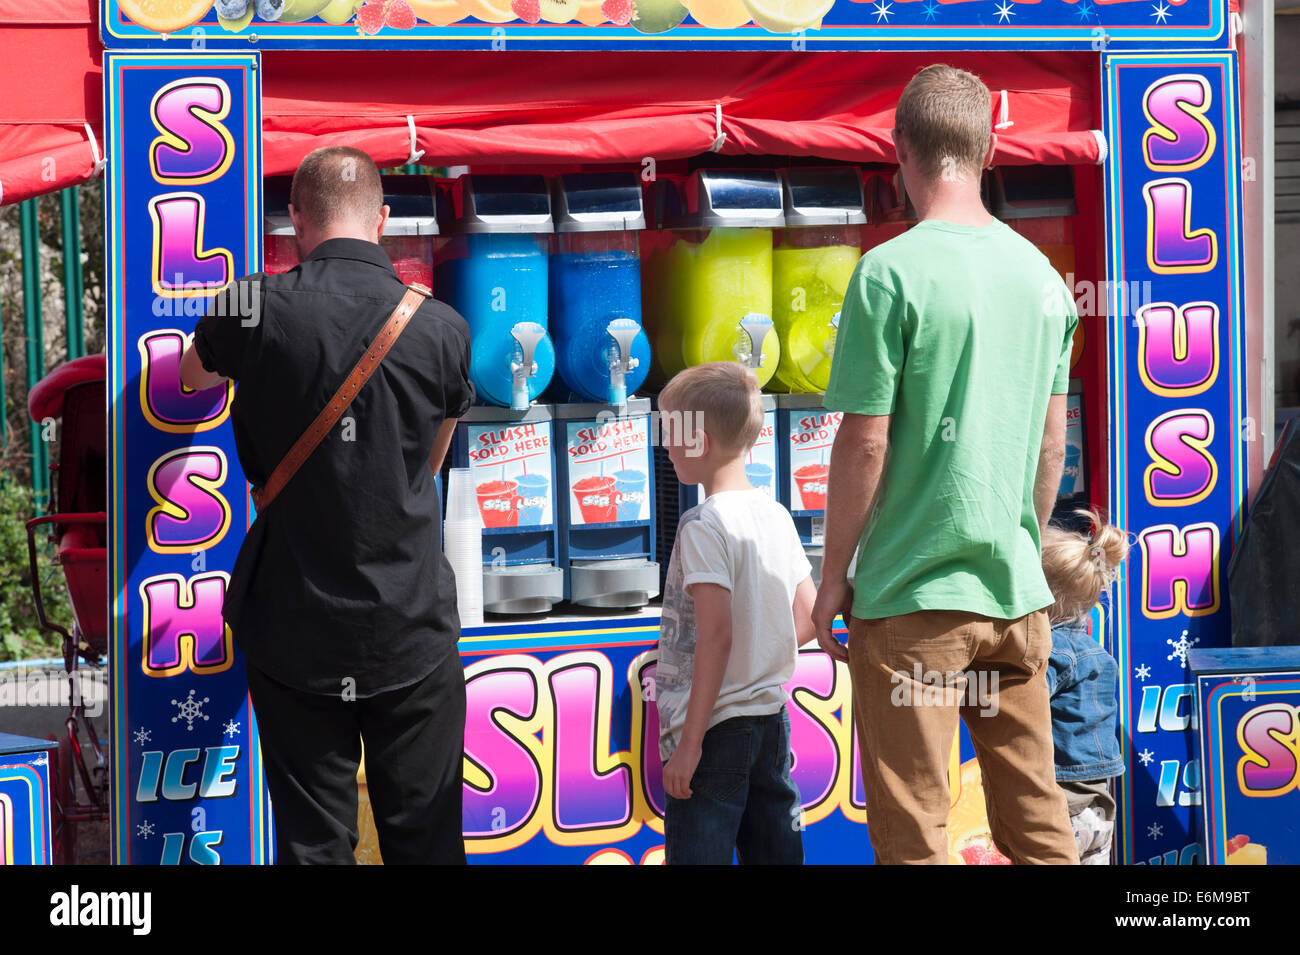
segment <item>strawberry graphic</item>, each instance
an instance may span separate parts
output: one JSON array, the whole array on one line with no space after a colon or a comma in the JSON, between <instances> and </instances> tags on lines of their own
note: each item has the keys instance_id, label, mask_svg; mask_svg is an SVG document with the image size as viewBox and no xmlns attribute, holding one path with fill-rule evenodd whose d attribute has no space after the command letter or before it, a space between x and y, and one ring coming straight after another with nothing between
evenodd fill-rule
<instances>
[{"instance_id":1,"label":"strawberry graphic","mask_svg":"<svg viewBox=\"0 0 1300 955\"><path fill-rule=\"evenodd\" d=\"M389 0L385 5L385 25L398 29L408 30L416 27L416 18L412 8L406 0Z\"/></svg>"},{"instance_id":2,"label":"strawberry graphic","mask_svg":"<svg viewBox=\"0 0 1300 955\"><path fill-rule=\"evenodd\" d=\"M375 0L371 0L362 5L356 16L356 22L360 35L373 35L378 33L384 24L385 17L384 4Z\"/></svg>"},{"instance_id":3,"label":"strawberry graphic","mask_svg":"<svg viewBox=\"0 0 1300 955\"><path fill-rule=\"evenodd\" d=\"M602 15L616 25L627 25L634 19L635 9L633 0L604 0L600 8Z\"/></svg>"},{"instance_id":4,"label":"strawberry graphic","mask_svg":"<svg viewBox=\"0 0 1300 955\"><path fill-rule=\"evenodd\" d=\"M1245 835L1238 835L1231 838L1227 844L1227 853L1231 854L1239 850L1249 843L1249 837Z\"/></svg>"},{"instance_id":5,"label":"strawberry graphic","mask_svg":"<svg viewBox=\"0 0 1300 955\"><path fill-rule=\"evenodd\" d=\"M540 0L511 0L511 9L520 20L532 24L540 23L541 17Z\"/></svg>"}]
</instances>

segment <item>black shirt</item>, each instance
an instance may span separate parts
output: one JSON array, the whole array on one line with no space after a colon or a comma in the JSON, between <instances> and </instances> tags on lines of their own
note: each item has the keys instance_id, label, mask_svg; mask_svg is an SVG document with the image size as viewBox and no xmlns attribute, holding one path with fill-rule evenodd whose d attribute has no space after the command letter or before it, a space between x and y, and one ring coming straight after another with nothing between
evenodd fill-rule
<instances>
[{"instance_id":1,"label":"black shirt","mask_svg":"<svg viewBox=\"0 0 1300 955\"><path fill-rule=\"evenodd\" d=\"M251 528L242 544L225 597L223 615L247 661L283 684L303 691L333 695L351 691L359 699L423 679L456 648L459 632L454 576L441 548L439 501L428 459L443 420L465 414L475 394L469 380L469 331L466 322L447 304L427 299L338 422ZM251 275L219 296L195 328L194 347L205 368L239 382L231 412L237 454L247 479L258 487L338 389L405 293L386 253L377 244L355 239L332 239L320 244L298 267L281 275ZM254 317L240 317L237 303L255 301Z\"/></svg>"}]
</instances>

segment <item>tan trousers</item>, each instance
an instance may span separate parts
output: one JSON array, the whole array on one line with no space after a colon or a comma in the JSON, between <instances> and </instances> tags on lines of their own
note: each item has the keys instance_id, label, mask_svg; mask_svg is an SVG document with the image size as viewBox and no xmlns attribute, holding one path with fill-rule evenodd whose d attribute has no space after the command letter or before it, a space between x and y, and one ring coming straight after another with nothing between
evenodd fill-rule
<instances>
[{"instance_id":1,"label":"tan trousers","mask_svg":"<svg viewBox=\"0 0 1300 955\"><path fill-rule=\"evenodd\" d=\"M855 715L859 735L869 834L878 864L947 864L950 855L946 828L949 809L948 765L959 716L966 724L982 772L988 818L995 846L1015 864L1078 864L1079 859L1064 794L1056 784L1048 691L1043 670L1052 646L1047 613L1040 611L1017 620L998 620L958 611L925 611L876 620L850 619L849 653Z\"/></svg>"}]
</instances>

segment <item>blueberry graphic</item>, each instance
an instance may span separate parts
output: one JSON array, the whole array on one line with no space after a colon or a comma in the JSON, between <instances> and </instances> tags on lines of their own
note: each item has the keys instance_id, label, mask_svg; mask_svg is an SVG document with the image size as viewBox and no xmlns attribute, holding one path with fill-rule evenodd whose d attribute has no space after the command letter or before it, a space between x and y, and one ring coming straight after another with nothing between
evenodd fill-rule
<instances>
[{"instance_id":1,"label":"blueberry graphic","mask_svg":"<svg viewBox=\"0 0 1300 955\"><path fill-rule=\"evenodd\" d=\"M237 20L244 16L247 11L250 0L216 0L215 6L217 14L226 19L233 20Z\"/></svg>"},{"instance_id":2,"label":"blueberry graphic","mask_svg":"<svg viewBox=\"0 0 1300 955\"><path fill-rule=\"evenodd\" d=\"M258 16L262 19L268 22L273 22L279 20L283 12L285 4L285 0L256 0L256 11Z\"/></svg>"}]
</instances>

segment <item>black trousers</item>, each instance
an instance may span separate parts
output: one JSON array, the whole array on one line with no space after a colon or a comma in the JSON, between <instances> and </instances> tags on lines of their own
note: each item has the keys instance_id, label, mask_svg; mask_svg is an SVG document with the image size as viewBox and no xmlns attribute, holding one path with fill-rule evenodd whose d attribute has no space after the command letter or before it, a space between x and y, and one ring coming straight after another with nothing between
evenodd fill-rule
<instances>
[{"instance_id":1,"label":"black trousers","mask_svg":"<svg viewBox=\"0 0 1300 955\"><path fill-rule=\"evenodd\" d=\"M278 682L246 663L248 685L259 728L265 773L273 807L277 864L352 864L359 837L357 774L364 739L368 789L384 864L465 864L462 830L463 743L466 707L464 676L459 654L454 651L425 678L406 687L358 700L300 692Z\"/></svg>"}]
</instances>

